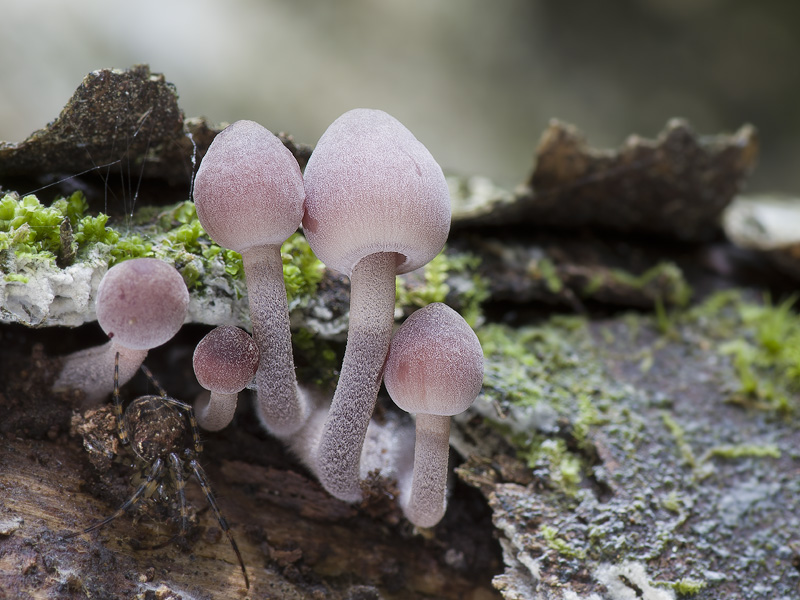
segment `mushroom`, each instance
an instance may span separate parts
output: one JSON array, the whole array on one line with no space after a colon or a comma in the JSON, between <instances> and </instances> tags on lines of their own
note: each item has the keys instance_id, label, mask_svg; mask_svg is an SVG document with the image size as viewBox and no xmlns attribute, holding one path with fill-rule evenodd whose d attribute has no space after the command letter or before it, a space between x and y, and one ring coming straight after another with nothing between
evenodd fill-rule
<instances>
[{"instance_id":1,"label":"mushroom","mask_svg":"<svg viewBox=\"0 0 800 600\"><path fill-rule=\"evenodd\" d=\"M266 428L276 435L289 435L301 427L307 416L306 402L297 386L292 351L287 297L280 248L282 243L299 228L302 219L304 194L302 176L297 161L278 138L262 126L252 121L237 121L216 136L203 159L195 179L194 196L198 218L210 237L217 243L242 255L248 291L253 336L260 350L260 362L256 377L259 415Z\"/></svg>"},{"instance_id":2,"label":"mushroom","mask_svg":"<svg viewBox=\"0 0 800 600\"><path fill-rule=\"evenodd\" d=\"M84 407L96 404L113 391L115 355L119 354L119 385L128 382L138 370L150 349L165 343L175 335L185 320L189 299L188 290L179 272L166 262L152 258L136 258L119 263L108 270L99 284L95 301L98 322L110 339L106 344L74 353L63 358L63 367L54 385L54 390L77 389L84 391Z\"/></svg>"},{"instance_id":3,"label":"mushroom","mask_svg":"<svg viewBox=\"0 0 800 600\"><path fill-rule=\"evenodd\" d=\"M196 377L201 386L210 392L199 397L194 406L197 422L203 428L210 431L220 431L232 421L238 403L238 392L242 391L256 374L259 362L259 352L258 347L249 334L235 326L220 326L208 333L197 345L193 355L193 366Z\"/></svg>"},{"instance_id":4,"label":"mushroom","mask_svg":"<svg viewBox=\"0 0 800 600\"><path fill-rule=\"evenodd\" d=\"M306 199L303 229L313 251L325 265L351 278L350 320L347 343L340 377L318 448L316 470L324 487L336 497L351 502L360 500L359 462L366 432L380 387L381 373L391 336L395 298L395 276L422 267L437 255L444 246L450 228L450 206L448 186L441 169L429 152L401 123L381 110L354 109L339 117L322 136L307 165L305 172Z\"/></svg>"},{"instance_id":5,"label":"mushroom","mask_svg":"<svg viewBox=\"0 0 800 600\"><path fill-rule=\"evenodd\" d=\"M402 491L400 503L408 519L418 527L432 527L442 518L446 506L445 492L448 464L450 417L466 410L476 398L482 386L483 374L483 354L479 340L471 328L457 312L442 303L432 303L412 314L393 335L385 366L384 381L387 391L397 405L405 411L416 414L416 435L412 481L409 491L407 483Z\"/></svg>"}]
</instances>

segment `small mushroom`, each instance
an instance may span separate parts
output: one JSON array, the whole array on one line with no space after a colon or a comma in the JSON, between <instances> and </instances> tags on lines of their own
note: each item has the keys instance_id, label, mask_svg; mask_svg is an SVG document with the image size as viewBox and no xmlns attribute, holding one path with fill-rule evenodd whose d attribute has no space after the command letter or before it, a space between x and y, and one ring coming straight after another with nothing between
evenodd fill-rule
<instances>
[{"instance_id":1,"label":"small mushroom","mask_svg":"<svg viewBox=\"0 0 800 600\"><path fill-rule=\"evenodd\" d=\"M203 428L210 431L218 431L225 427L232 421L237 405L239 392L243 390L256 374L259 362L259 352L258 347L249 334L235 326L220 326L208 333L197 345L193 355L193 366L196 377L201 386L210 392L199 397L194 406L197 422Z\"/></svg>"},{"instance_id":2,"label":"small mushroom","mask_svg":"<svg viewBox=\"0 0 800 600\"><path fill-rule=\"evenodd\" d=\"M181 327L186 317L189 300L189 293L182 277L174 267L163 261L152 258L136 258L119 263L107 271L99 285L95 301L98 322L111 340L106 344L71 354L63 358L63 367L54 385L54 390L79 389L85 393L84 406L96 404L113 391L115 356L119 352L119 385L128 382L138 370L150 349L161 345L173 337Z\"/></svg>"},{"instance_id":3,"label":"small mushroom","mask_svg":"<svg viewBox=\"0 0 800 600\"><path fill-rule=\"evenodd\" d=\"M260 350L260 362L256 377L259 415L266 428L276 435L289 435L300 428L308 416L306 402L297 386L292 351L287 297L280 249L283 242L299 228L302 219L304 194L302 174L294 157L278 138L262 126L252 121L237 121L216 136L203 159L195 180L194 197L198 218L214 242L242 254L248 292L253 336Z\"/></svg>"},{"instance_id":4,"label":"small mushroom","mask_svg":"<svg viewBox=\"0 0 800 600\"><path fill-rule=\"evenodd\" d=\"M440 252L448 236L450 224L450 203L448 187L441 169L426 148L396 119L379 110L354 109L339 117L322 136L307 165L304 176L306 195L303 229L313 252L327 266L349 276L351 281L350 324L341 374L319 444L316 470L324 487L336 497L351 502L360 500L359 463L367 429L375 404L392 330L396 287L395 276L422 267Z\"/></svg>"},{"instance_id":5,"label":"small mushroom","mask_svg":"<svg viewBox=\"0 0 800 600\"><path fill-rule=\"evenodd\" d=\"M483 375L483 355L479 340L470 327L456 311L441 303L433 303L413 313L401 326L393 336L385 365L384 380L388 393L399 407L408 412L416 414L416 435L412 481L410 488L402 490L401 505L408 519L418 527L432 527L443 517L446 504L445 492L448 466L450 417L467 410L481 390Z\"/></svg>"}]
</instances>

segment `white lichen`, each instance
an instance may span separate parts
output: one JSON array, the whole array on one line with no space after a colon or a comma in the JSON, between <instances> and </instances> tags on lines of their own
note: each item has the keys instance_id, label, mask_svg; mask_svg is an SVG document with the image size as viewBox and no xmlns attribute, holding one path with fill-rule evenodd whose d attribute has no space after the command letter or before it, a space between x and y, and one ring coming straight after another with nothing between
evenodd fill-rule
<instances>
[{"instance_id":1,"label":"white lichen","mask_svg":"<svg viewBox=\"0 0 800 600\"><path fill-rule=\"evenodd\" d=\"M598 582L606 587L609 600L676 600L673 591L654 587L651 583L644 565L638 562L625 562L617 565L605 564L598 566L593 575Z\"/></svg>"},{"instance_id":2,"label":"white lichen","mask_svg":"<svg viewBox=\"0 0 800 600\"><path fill-rule=\"evenodd\" d=\"M7 323L18 323L29 326L77 326L95 319L93 298L100 280L107 269L105 262L97 258L74 264L64 269L59 268L55 263L23 257L13 257L15 264L12 271L18 278L12 279L0 276L0 321Z\"/></svg>"}]
</instances>

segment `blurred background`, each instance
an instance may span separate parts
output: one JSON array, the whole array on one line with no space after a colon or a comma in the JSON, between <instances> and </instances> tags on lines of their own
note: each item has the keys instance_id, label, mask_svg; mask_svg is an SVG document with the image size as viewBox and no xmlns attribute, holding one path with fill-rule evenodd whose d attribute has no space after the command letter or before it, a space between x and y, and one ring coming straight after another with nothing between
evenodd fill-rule
<instances>
[{"instance_id":1,"label":"blurred background","mask_svg":"<svg viewBox=\"0 0 800 600\"><path fill-rule=\"evenodd\" d=\"M115 0L0 0L0 140L18 142L56 117L86 73L99 68L146 63L176 85L186 116L205 116L215 122L252 118L274 131L290 131L299 142L314 144L329 123L346 110L359 106L381 108L398 118L424 143L447 171L488 176L508 188L525 180L540 135L551 117L569 121L584 131L593 146L616 147L631 133L654 138L670 117L685 116L699 133L731 132L747 121L759 127L762 145L761 162L748 191L780 190L800 195L800 36L800 3L777 0L624 0L618 2L537 0L341 0L333 3L320 0L139 0L130 3Z\"/></svg>"}]
</instances>

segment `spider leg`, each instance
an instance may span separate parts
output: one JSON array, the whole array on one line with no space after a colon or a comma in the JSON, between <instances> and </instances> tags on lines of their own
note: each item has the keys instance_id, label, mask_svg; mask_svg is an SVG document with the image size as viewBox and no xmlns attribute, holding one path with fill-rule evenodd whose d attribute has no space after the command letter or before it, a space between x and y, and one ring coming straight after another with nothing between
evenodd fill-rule
<instances>
[{"instance_id":1,"label":"spider leg","mask_svg":"<svg viewBox=\"0 0 800 600\"><path fill-rule=\"evenodd\" d=\"M188 530L188 513L184 488L186 483L183 472L183 464L175 452L168 455L170 472L174 480L176 490L179 500L181 522L180 529L180 536L185 536Z\"/></svg>"},{"instance_id":2,"label":"spider leg","mask_svg":"<svg viewBox=\"0 0 800 600\"><path fill-rule=\"evenodd\" d=\"M163 461L158 457L151 467L145 480L140 485L129 499L125 502L110 516L90 526L82 531L65 536L65 539L71 538L84 533L89 533L101 528L115 519L122 515L129 509L136 506L144 497L149 497L154 492L163 468Z\"/></svg>"},{"instance_id":3,"label":"spider leg","mask_svg":"<svg viewBox=\"0 0 800 600\"><path fill-rule=\"evenodd\" d=\"M153 385L155 386L161 397L165 398L169 397L167 393L160 385L152 373L149 368L142 364L141 369L145 374Z\"/></svg>"},{"instance_id":4,"label":"spider leg","mask_svg":"<svg viewBox=\"0 0 800 600\"><path fill-rule=\"evenodd\" d=\"M193 406L169 396L165 390L160 385L155 378L150 370L145 365L141 365L141 369L157 389L161 398L164 403L183 411L187 414L192 432L194 449L196 454L201 454L203 449L203 445L200 437L200 433Z\"/></svg>"},{"instance_id":5,"label":"spider leg","mask_svg":"<svg viewBox=\"0 0 800 600\"><path fill-rule=\"evenodd\" d=\"M115 355L114 379L113 398L113 408L117 424L118 434L122 444L124 445L129 443L129 436L124 422L122 404L119 392L119 351Z\"/></svg>"},{"instance_id":6,"label":"spider leg","mask_svg":"<svg viewBox=\"0 0 800 600\"><path fill-rule=\"evenodd\" d=\"M220 526L225 533L236 555L244 577L246 588L249 589L250 585L249 579L242 556L227 522L221 513L210 487L208 479L203 469L195 459L190 459L189 463L194 473L200 484L208 502L217 517Z\"/></svg>"}]
</instances>

